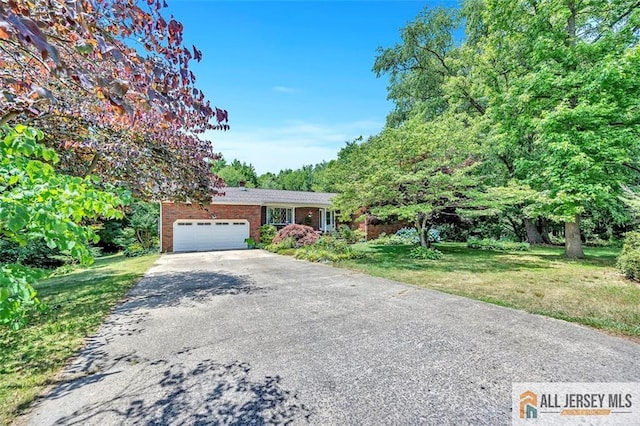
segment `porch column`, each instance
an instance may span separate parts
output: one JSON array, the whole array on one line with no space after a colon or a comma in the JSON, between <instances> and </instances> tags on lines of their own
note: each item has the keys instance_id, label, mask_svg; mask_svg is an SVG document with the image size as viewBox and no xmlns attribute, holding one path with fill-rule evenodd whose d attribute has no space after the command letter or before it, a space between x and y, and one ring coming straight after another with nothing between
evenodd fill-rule
<instances>
[{"instance_id":1,"label":"porch column","mask_svg":"<svg viewBox=\"0 0 640 426\"><path fill-rule=\"evenodd\" d=\"M325 208L320 209L322 210L323 214L321 214L319 219L321 222L321 227L320 227L323 232L325 232L327 231L326 227L327 217L327 209Z\"/></svg>"},{"instance_id":2,"label":"porch column","mask_svg":"<svg viewBox=\"0 0 640 426\"><path fill-rule=\"evenodd\" d=\"M295 207L292 207L292 222L290 223L295 224L296 222Z\"/></svg>"}]
</instances>

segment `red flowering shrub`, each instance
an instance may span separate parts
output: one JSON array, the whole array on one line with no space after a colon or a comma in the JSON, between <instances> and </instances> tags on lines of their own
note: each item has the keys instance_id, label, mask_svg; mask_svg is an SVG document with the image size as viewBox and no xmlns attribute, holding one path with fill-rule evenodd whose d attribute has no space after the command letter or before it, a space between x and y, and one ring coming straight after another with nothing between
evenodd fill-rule
<instances>
[{"instance_id":1,"label":"red flowering shrub","mask_svg":"<svg viewBox=\"0 0 640 426\"><path fill-rule=\"evenodd\" d=\"M277 244L290 237L294 239L297 247L305 245L310 245L318 241L319 235L312 227L304 225L290 224L280 230L274 238L272 243Z\"/></svg>"}]
</instances>

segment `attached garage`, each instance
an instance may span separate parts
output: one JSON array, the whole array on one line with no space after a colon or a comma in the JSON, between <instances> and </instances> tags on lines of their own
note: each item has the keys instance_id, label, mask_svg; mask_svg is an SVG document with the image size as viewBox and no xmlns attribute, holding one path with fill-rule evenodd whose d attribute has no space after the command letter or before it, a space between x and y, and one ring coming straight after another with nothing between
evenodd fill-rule
<instances>
[{"instance_id":1,"label":"attached garage","mask_svg":"<svg viewBox=\"0 0 640 426\"><path fill-rule=\"evenodd\" d=\"M176 220L173 225L173 252L200 251L238 249L248 248L245 239L249 237L249 223L247 220L240 219L236 220Z\"/></svg>"}]
</instances>

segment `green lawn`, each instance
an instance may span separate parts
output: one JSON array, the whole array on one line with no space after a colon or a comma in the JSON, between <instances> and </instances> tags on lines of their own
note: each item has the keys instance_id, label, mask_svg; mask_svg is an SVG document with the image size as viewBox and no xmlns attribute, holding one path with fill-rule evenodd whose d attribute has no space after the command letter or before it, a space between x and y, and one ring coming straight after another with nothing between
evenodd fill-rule
<instances>
[{"instance_id":1,"label":"green lawn","mask_svg":"<svg viewBox=\"0 0 640 426\"><path fill-rule=\"evenodd\" d=\"M361 244L355 247L370 254L367 258L342 262L341 266L373 275L514 308L588 325L611 332L640 338L640 285L625 279L615 270L615 263L618 249L604 248L585 248L586 259L578 261L562 258L563 248L547 247L534 248L527 252L498 252L467 249L464 244L443 243L435 245L445 255L439 260L413 260L407 256L410 246L376 246Z\"/></svg>"},{"instance_id":2,"label":"green lawn","mask_svg":"<svg viewBox=\"0 0 640 426\"><path fill-rule=\"evenodd\" d=\"M127 258L117 255L98 259L89 269L79 270L66 275L46 280L36 286L40 300L49 306L49 311L34 318L30 325L18 331L0 328L0 424L9 424L19 410L31 402L46 385L53 383L56 375L74 353L82 346L84 338L95 331L114 306L155 261L159 255L151 255L135 258Z\"/></svg>"}]
</instances>

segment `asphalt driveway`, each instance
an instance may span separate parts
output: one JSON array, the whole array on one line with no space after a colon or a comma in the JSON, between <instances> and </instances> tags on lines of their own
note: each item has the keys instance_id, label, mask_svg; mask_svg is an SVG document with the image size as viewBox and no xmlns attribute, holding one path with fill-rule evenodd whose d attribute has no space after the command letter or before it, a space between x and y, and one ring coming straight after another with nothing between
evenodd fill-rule
<instances>
[{"instance_id":1,"label":"asphalt driveway","mask_svg":"<svg viewBox=\"0 0 640 426\"><path fill-rule=\"evenodd\" d=\"M35 425L204 424L417 424L511 424L511 382L640 382L640 345L580 326L326 266L308 263L255 250L165 255L155 265L67 370L60 383L21 421Z\"/></svg>"}]
</instances>

